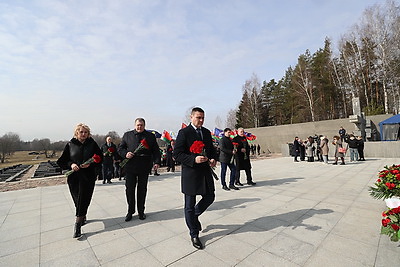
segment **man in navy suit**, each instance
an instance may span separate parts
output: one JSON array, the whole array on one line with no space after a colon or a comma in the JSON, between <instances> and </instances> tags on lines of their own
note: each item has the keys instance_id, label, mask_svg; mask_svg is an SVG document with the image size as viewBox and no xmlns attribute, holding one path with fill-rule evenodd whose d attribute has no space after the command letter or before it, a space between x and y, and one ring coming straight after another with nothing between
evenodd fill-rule
<instances>
[{"instance_id":1,"label":"man in navy suit","mask_svg":"<svg viewBox=\"0 0 400 267\"><path fill-rule=\"evenodd\" d=\"M181 188L182 192L185 196L184 210L185 214L185 220L190 232L191 240L194 247L198 249L203 249L203 245L199 238L199 232L202 228L198 218L213 202L215 198L215 190L213 178L210 168L215 166L217 156L215 148L213 144L210 131L202 126L204 122L204 110L198 107L194 107L191 113L191 124L179 131L176 141L174 152L175 160L182 163L181 180ZM191 148L195 141L202 141L204 145L204 153L202 155L191 152ZM202 197L196 205L196 195L201 195Z\"/></svg>"}]
</instances>

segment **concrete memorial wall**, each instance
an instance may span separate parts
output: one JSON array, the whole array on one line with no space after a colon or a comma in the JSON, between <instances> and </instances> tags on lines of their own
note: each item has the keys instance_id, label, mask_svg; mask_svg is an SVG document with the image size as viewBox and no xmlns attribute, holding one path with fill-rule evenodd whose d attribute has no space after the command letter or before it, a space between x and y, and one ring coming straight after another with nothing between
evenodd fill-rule
<instances>
[{"instance_id":1,"label":"concrete memorial wall","mask_svg":"<svg viewBox=\"0 0 400 267\"><path fill-rule=\"evenodd\" d=\"M333 136L338 135L339 129L342 125L348 134L352 133L356 133L358 129L354 123L350 122L349 118L344 119L328 120L323 121L294 124L245 129L246 132L250 132L258 137L254 142L254 144L260 144L261 150L267 153L282 153L283 156L289 156L289 146L288 144L293 142L295 136L298 136L301 140L306 140L308 136L320 135L324 135L328 138L330 151L329 156L333 156L334 152L334 147L331 143L333 139ZM392 114L384 114L382 115L368 116L366 117L369 136L365 142L365 157L393 158L400 157L400 141L383 142L379 141L380 135L378 123L392 116Z\"/></svg>"}]
</instances>

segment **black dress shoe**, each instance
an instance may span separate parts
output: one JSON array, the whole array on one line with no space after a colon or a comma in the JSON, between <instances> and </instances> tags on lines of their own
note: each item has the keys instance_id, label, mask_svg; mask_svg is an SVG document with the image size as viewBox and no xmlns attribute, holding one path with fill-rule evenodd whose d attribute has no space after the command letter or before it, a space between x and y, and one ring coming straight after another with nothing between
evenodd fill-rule
<instances>
[{"instance_id":1,"label":"black dress shoe","mask_svg":"<svg viewBox=\"0 0 400 267\"><path fill-rule=\"evenodd\" d=\"M239 182L236 182L235 185L242 186L243 186L243 184Z\"/></svg>"},{"instance_id":2,"label":"black dress shoe","mask_svg":"<svg viewBox=\"0 0 400 267\"><path fill-rule=\"evenodd\" d=\"M229 188L235 190L239 190L239 188L233 185L229 185Z\"/></svg>"},{"instance_id":3,"label":"black dress shoe","mask_svg":"<svg viewBox=\"0 0 400 267\"><path fill-rule=\"evenodd\" d=\"M128 213L125 218L126 223L127 222L131 220L132 220L132 214L130 213Z\"/></svg>"},{"instance_id":4,"label":"black dress shoe","mask_svg":"<svg viewBox=\"0 0 400 267\"><path fill-rule=\"evenodd\" d=\"M252 186L256 185L256 183L251 181L252 182L247 182L247 184Z\"/></svg>"},{"instance_id":5,"label":"black dress shoe","mask_svg":"<svg viewBox=\"0 0 400 267\"><path fill-rule=\"evenodd\" d=\"M82 236L81 229L82 223L80 222L76 222L74 228L74 233L73 238L78 238Z\"/></svg>"},{"instance_id":6,"label":"black dress shoe","mask_svg":"<svg viewBox=\"0 0 400 267\"><path fill-rule=\"evenodd\" d=\"M146 219L146 215L144 213L140 213L142 214L139 214L139 219L141 220L145 220Z\"/></svg>"},{"instance_id":7,"label":"black dress shoe","mask_svg":"<svg viewBox=\"0 0 400 267\"><path fill-rule=\"evenodd\" d=\"M224 190L225 190L229 191L230 189L225 185L221 188Z\"/></svg>"},{"instance_id":8,"label":"black dress shoe","mask_svg":"<svg viewBox=\"0 0 400 267\"><path fill-rule=\"evenodd\" d=\"M198 249L202 249L204 248L203 245L200 240L199 237L192 237L191 240L194 247Z\"/></svg>"}]
</instances>

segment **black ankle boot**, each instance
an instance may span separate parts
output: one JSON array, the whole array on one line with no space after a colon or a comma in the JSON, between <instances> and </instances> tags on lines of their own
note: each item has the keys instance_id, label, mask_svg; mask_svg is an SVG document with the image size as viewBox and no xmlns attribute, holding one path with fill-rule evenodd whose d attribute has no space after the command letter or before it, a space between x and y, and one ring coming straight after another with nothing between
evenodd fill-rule
<instances>
[{"instance_id":1,"label":"black ankle boot","mask_svg":"<svg viewBox=\"0 0 400 267\"><path fill-rule=\"evenodd\" d=\"M81 237L82 234L81 231L82 222L76 222L75 225L74 229L74 233L73 238L77 238Z\"/></svg>"}]
</instances>

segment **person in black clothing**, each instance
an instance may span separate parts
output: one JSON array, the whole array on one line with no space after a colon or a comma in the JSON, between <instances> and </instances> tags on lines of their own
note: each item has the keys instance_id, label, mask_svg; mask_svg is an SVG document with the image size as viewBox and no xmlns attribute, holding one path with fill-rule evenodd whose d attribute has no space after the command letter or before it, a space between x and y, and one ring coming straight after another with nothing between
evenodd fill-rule
<instances>
[{"instance_id":1,"label":"person in black clothing","mask_svg":"<svg viewBox=\"0 0 400 267\"><path fill-rule=\"evenodd\" d=\"M232 159L234 159L236 152L234 148L234 146L230 138L231 129L227 128L224 129L224 134L220 140L219 142L220 144L220 151L219 160L221 164L221 178L222 189L227 190L233 189L235 190L239 190L239 188L234 185L235 181L235 178L236 168ZM227 185L225 180L227 168L228 166L230 170L230 174L229 187Z\"/></svg>"},{"instance_id":2,"label":"person in black clothing","mask_svg":"<svg viewBox=\"0 0 400 267\"><path fill-rule=\"evenodd\" d=\"M170 143L171 144L168 144L166 151L166 161L167 171L168 173L171 169L172 172L175 172L175 161L173 157L173 152L175 145L175 140L172 139Z\"/></svg>"},{"instance_id":3,"label":"person in black clothing","mask_svg":"<svg viewBox=\"0 0 400 267\"><path fill-rule=\"evenodd\" d=\"M203 126L204 120L204 110L198 107L194 107L191 112L191 123L186 127L181 129L178 134L174 151L174 158L182 164L181 179L181 190L184 195L184 207L185 221L188 228L193 246L198 249L203 249L204 247L199 237L199 233L202 228L199 218L215 200L215 188L211 168L215 167L217 156L215 147L214 147L210 131ZM196 152L204 145L203 150L205 152L200 154ZM196 196L201 194L201 198L196 204Z\"/></svg>"},{"instance_id":4,"label":"person in black clothing","mask_svg":"<svg viewBox=\"0 0 400 267\"><path fill-rule=\"evenodd\" d=\"M244 133L244 129L242 128L238 128L238 134L237 136L233 138L232 142L238 144L237 148L237 152L235 156L236 162L236 164L235 185L238 185L243 186L243 185L240 181L240 172L241 170L245 170L247 180L247 184L252 186L256 185L256 183L252 181L251 168L252 168L250 160L250 147L247 141L247 139Z\"/></svg>"},{"instance_id":5,"label":"person in black clothing","mask_svg":"<svg viewBox=\"0 0 400 267\"><path fill-rule=\"evenodd\" d=\"M340 126L340 128L338 132L341 140L343 142L346 138L346 130L342 127L344 126Z\"/></svg>"},{"instance_id":6,"label":"person in black clothing","mask_svg":"<svg viewBox=\"0 0 400 267\"><path fill-rule=\"evenodd\" d=\"M86 223L86 216L92 197L95 185L96 177L96 167L100 164L102 157L102 153L99 147L90 134L90 128L86 125L80 122L75 129L74 136L66 145L57 163L62 169L67 169L73 171L67 178L67 181L69 188L75 207L75 213L76 219L73 237L77 238L81 236L81 226ZM96 154L100 162L95 163L83 164L88 160L94 157Z\"/></svg>"},{"instance_id":7,"label":"person in black clothing","mask_svg":"<svg viewBox=\"0 0 400 267\"><path fill-rule=\"evenodd\" d=\"M350 161L358 161L358 141L353 134L350 134L346 140L346 141L348 144L349 149L350 153Z\"/></svg>"},{"instance_id":8,"label":"person in black clothing","mask_svg":"<svg viewBox=\"0 0 400 267\"><path fill-rule=\"evenodd\" d=\"M359 161L365 161L364 154L364 141L362 137L361 136L357 136L358 148L357 146L359 157Z\"/></svg>"},{"instance_id":9,"label":"person in black clothing","mask_svg":"<svg viewBox=\"0 0 400 267\"><path fill-rule=\"evenodd\" d=\"M142 117L135 119L135 129L124 134L118 149L119 155L128 161L124 167L126 173L125 178L126 195L128 207L128 211L124 221L130 221L135 211L135 196L136 184L137 186L137 208L140 220L144 220L146 217L145 212L145 202L147 191L148 177L152 167L155 171L160 167L161 157L159 148L154 134L145 130L145 121ZM144 149L137 150L139 146ZM147 145L146 147L143 143Z\"/></svg>"},{"instance_id":10,"label":"person in black clothing","mask_svg":"<svg viewBox=\"0 0 400 267\"><path fill-rule=\"evenodd\" d=\"M257 152L260 157L260 153L261 147L259 143L257 146Z\"/></svg>"},{"instance_id":11,"label":"person in black clothing","mask_svg":"<svg viewBox=\"0 0 400 267\"><path fill-rule=\"evenodd\" d=\"M108 135L106 138L106 143L104 143L101 147L101 149L103 153L102 172L103 176L103 184L107 183L112 184L111 179L113 178L114 174L114 157L116 153L117 155L117 149L116 145L112 142L112 138Z\"/></svg>"},{"instance_id":12,"label":"person in black clothing","mask_svg":"<svg viewBox=\"0 0 400 267\"><path fill-rule=\"evenodd\" d=\"M298 162L300 161L296 158L300 155L300 147L299 138L296 136L293 143L293 148L294 162Z\"/></svg>"}]
</instances>

